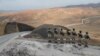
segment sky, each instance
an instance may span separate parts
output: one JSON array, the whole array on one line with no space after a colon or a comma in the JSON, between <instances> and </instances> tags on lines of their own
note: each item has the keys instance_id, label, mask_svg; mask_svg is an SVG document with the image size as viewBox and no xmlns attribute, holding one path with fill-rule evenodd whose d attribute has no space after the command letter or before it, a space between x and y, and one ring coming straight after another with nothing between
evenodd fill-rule
<instances>
[{"instance_id":1,"label":"sky","mask_svg":"<svg viewBox=\"0 0 100 56\"><path fill-rule=\"evenodd\" d=\"M92 3L99 3L100 1L100 0L0 0L0 10L20 10L33 9L43 9L48 8L61 7L71 5L85 4Z\"/></svg>"}]
</instances>

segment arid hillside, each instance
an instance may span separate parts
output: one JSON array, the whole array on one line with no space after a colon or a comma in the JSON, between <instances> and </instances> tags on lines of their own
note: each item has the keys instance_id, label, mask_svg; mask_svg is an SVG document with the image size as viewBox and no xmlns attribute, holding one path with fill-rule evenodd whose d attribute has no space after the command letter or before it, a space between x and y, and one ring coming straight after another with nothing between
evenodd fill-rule
<instances>
[{"instance_id":1,"label":"arid hillside","mask_svg":"<svg viewBox=\"0 0 100 56\"><path fill-rule=\"evenodd\" d=\"M94 19L90 19L91 21L92 22L88 25L82 26L84 25L80 25L77 27L78 26L74 26L71 28L75 28L79 30L79 29L85 31L83 32L88 31L94 36L92 37L96 36L94 37L99 38L100 36L99 31L100 33L100 28L99 30L100 24L100 20L97 19L100 19L100 18L95 19L95 15L96 16L100 16L100 12L99 8L89 8L91 7L87 8L88 7L84 8L80 7L75 7L73 8L55 8L49 9L35 10L28 10L11 13L7 14L6 12L6 14L2 14L0 17L0 24L3 26L0 26L1 35L3 34L5 26L5 23L10 22L17 22L22 23L35 27L39 26L43 24L49 24L60 25L65 26L69 24L81 23L82 19L83 19L87 18L92 17L94 16Z\"/></svg>"},{"instance_id":2,"label":"arid hillside","mask_svg":"<svg viewBox=\"0 0 100 56\"><path fill-rule=\"evenodd\" d=\"M81 22L81 19L89 17L94 16L100 15L100 10L99 9L91 8L85 8L78 7L74 8L56 8L48 9L36 10L32 10L20 11L16 13L4 14L1 16L0 17L0 22L9 22L14 21L28 24L34 26L38 26L42 24L52 24L65 25L74 23L78 23Z\"/></svg>"}]
</instances>

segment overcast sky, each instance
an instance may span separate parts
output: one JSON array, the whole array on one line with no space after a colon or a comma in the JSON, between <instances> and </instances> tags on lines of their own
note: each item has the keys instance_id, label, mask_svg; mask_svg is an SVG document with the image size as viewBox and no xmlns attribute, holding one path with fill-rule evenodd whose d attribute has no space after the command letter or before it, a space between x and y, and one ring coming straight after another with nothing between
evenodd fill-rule
<instances>
[{"instance_id":1,"label":"overcast sky","mask_svg":"<svg viewBox=\"0 0 100 56\"><path fill-rule=\"evenodd\" d=\"M46 8L59 7L70 5L82 4L95 3L99 3L100 1L100 0L0 0L0 10L19 10L32 9L41 9Z\"/></svg>"}]
</instances>

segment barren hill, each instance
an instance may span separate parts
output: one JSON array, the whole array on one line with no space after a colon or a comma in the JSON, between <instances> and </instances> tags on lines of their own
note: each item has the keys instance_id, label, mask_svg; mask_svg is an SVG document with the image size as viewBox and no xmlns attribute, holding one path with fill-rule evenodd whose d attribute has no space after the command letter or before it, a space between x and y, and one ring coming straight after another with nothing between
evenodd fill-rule
<instances>
[{"instance_id":1,"label":"barren hill","mask_svg":"<svg viewBox=\"0 0 100 56\"><path fill-rule=\"evenodd\" d=\"M55 8L49 9L35 10L29 10L17 12L18 13L5 14L1 16L0 15L0 19L1 23L3 21L9 21L7 22L11 21L15 21L28 24L34 26L38 26L42 24L52 24L65 25L75 23L81 22L81 19L84 18L94 16L100 15L100 10L99 9L91 8L83 8L77 7L75 8Z\"/></svg>"},{"instance_id":2,"label":"barren hill","mask_svg":"<svg viewBox=\"0 0 100 56\"><path fill-rule=\"evenodd\" d=\"M35 27L39 26L43 24L49 24L60 25L65 26L69 24L81 23L81 19L82 19L94 16L100 16L100 12L99 8L90 8L86 7L88 8L76 7L72 7L74 8L55 8L49 9L35 10L29 10L21 11L14 13L7 14L9 13L7 13L0 16L0 23L4 24L2 23L17 21L16 22L22 23ZM92 20L91 23L91 24L85 26L85 27L81 25L77 27L78 26L72 26L74 27L81 30L86 31L87 31L91 32L91 35L96 36L98 38L100 35L99 33L100 29L99 30L100 24L100 17L96 19L95 18L93 19L89 19ZM0 27L3 27L1 28L0 28L1 33L4 29L1 29L6 27L5 26L5 24L4 27L0 25ZM92 26L92 27L89 26L93 25ZM97 26L94 26L95 25ZM90 30L91 28L91 31Z\"/></svg>"}]
</instances>

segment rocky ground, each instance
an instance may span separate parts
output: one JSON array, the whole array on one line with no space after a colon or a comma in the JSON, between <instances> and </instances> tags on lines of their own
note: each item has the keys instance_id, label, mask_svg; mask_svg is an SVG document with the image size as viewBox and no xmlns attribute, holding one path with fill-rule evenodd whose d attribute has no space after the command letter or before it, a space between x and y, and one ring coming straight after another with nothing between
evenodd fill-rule
<instances>
[{"instance_id":1,"label":"rocky ground","mask_svg":"<svg viewBox=\"0 0 100 56\"><path fill-rule=\"evenodd\" d=\"M99 56L100 54L100 47L98 46L92 46L90 44L88 48L84 48L84 46L77 46L77 44L58 44L50 43L43 41L45 42L42 42L37 39L32 40L28 39L27 39L18 38L13 41L13 42L9 44L4 48L2 52L0 52L0 56L67 56L65 55L70 56Z\"/></svg>"}]
</instances>

